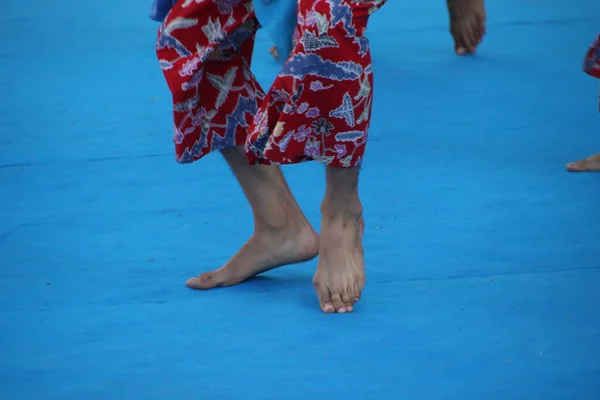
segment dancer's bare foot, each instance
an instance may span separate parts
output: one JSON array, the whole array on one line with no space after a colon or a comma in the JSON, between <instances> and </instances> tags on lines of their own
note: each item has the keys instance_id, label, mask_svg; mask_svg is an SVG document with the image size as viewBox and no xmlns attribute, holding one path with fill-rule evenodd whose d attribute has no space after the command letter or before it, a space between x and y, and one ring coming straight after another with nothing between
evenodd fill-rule
<instances>
[{"instance_id":1,"label":"dancer's bare foot","mask_svg":"<svg viewBox=\"0 0 600 400\"><path fill-rule=\"evenodd\" d=\"M318 266L313 281L314 287L318 297L321 309L326 313L344 313L353 311L354 305L360 298L365 282L365 271L362 239L364 228L364 221L362 217L362 207L358 198L357 186L358 180L358 168L338 169L327 167L327 194L322 206L322 219Z\"/></svg>"},{"instance_id":2,"label":"dancer's bare foot","mask_svg":"<svg viewBox=\"0 0 600 400\"><path fill-rule=\"evenodd\" d=\"M292 223L287 226L270 231L256 232L226 264L217 270L203 273L199 277L190 279L185 283L188 287L200 290L211 289L216 287L236 285L259 274L284 265L298 263L310 260L318 255L319 243L319 237L308 223L302 226Z\"/></svg>"},{"instance_id":3,"label":"dancer's bare foot","mask_svg":"<svg viewBox=\"0 0 600 400\"><path fill-rule=\"evenodd\" d=\"M280 266L307 261L317 256L319 245L319 238L300 209L289 189L278 166L249 166L243 146L223 151L224 156L238 180L251 206L254 218L255 233L225 265L214 271L204 273L187 281L186 286L195 289L209 289L219 286L231 286L242 282L256 275Z\"/></svg>"},{"instance_id":4,"label":"dancer's bare foot","mask_svg":"<svg viewBox=\"0 0 600 400\"><path fill-rule=\"evenodd\" d=\"M269 52L273 57L275 60L279 60L279 58L277 46L273 46L270 50Z\"/></svg>"},{"instance_id":5,"label":"dancer's bare foot","mask_svg":"<svg viewBox=\"0 0 600 400\"><path fill-rule=\"evenodd\" d=\"M320 245L320 256L317 270L313 279L313 283L318 296L321 309L327 313L344 313L353 311L355 303L359 301L365 282L365 272L362 242L362 234L364 223L360 216L349 216L333 218L326 222L324 218L321 234Z\"/></svg>"},{"instance_id":6,"label":"dancer's bare foot","mask_svg":"<svg viewBox=\"0 0 600 400\"><path fill-rule=\"evenodd\" d=\"M567 170L571 172L600 172L600 153L594 155L583 160L567 164Z\"/></svg>"},{"instance_id":7,"label":"dancer's bare foot","mask_svg":"<svg viewBox=\"0 0 600 400\"><path fill-rule=\"evenodd\" d=\"M486 31L486 14L484 0L447 0L447 4L449 12L451 29L450 30L455 42L455 52L459 55L469 55L475 53L477 47L482 41Z\"/></svg>"}]
</instances>

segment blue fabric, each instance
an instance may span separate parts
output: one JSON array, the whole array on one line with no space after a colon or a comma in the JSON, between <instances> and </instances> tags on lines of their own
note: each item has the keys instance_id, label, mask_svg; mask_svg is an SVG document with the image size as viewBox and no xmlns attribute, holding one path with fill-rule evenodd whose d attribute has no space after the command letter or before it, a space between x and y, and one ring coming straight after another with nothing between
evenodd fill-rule
<instances>
[{"instance_id":1,"label":"blue fabric","mask_svg":"<svg viewBox=\"0 0 600 400\"><path fill-rule=\"evenodd\" d=\"M297 0L254 0L254 5L256 16L258 20L269 36L274 42L277 47L280 60L285 61L291 52L293 35L297 22ZM150 12L150 19L161 23L177 0L153 0Z\"/></svg>"},{"instance_id":2,"label":"blue fabric","mask_svg":"<svg viewBox=\"0 0 600 400\"><path fill-rule=\"evenodd\" d=\"M170 10L176 2L178 0L153 0L151 6L150 15L149 13L151 19L158 22L162 22L165 18Z\"/></svg>"},{"instance_id":3,"label":"blue fabric","mask_svg":"<svg viewBox=\"0 0 600 400\"><path fill-rule=\"evenodd\" d=\"M280 60L284 62L289 56L292 50L292 39L297 23L297 0L254 0L254 5L256 16L258 20L269 36L274 42L277 47Z\"/></svg>"}]
</instances>

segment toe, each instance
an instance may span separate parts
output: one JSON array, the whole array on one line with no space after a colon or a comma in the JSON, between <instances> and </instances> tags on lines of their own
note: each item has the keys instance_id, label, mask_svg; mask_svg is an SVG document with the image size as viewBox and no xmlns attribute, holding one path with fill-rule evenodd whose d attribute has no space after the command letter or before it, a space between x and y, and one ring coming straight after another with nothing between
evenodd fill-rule
<instances>
[{"instance_id":1,"label":"toe","mask_svg":"<svg viewBox=\"0 0 600 400\"><path fill-rule=\"evenodd\" d=\"M467 25L465 33L467 46L467 50L469 54L474 54L479 40L477 29L476 21L472 19Z\"/></svg>"},{"instance_id":2,"label":"toe","mask_svg":"<svg viewBox=\"0 0 600 400\"><path fill-rule=\"evenodd\" d=\"M574 162L567 164L567 170L573 172L580 172L584 169L583 168L582 162Z\"/></svg>"},{"instance_id":3,"label":"toe","mask_svg":"<svg viewBox=\"0 0 600 400\"><path fill-rule=\"evenodd\" d=\"M453 33L455 45L455 53L460 56L465 54L466 50L464 45L463 40L460 34L455 33L454 35Z\"/></svg>"},{"instance_id":4,"label":"toe","mask_svg":"<svg viewBox=\"0 0 600 400\"><path fill-rule=\"evenodd\" d=\"M362 289L364 285L364 282L356 281L353 288L353 299L354 303L356 303L360 300L362 293Z\"/></svg>"},{"instance_id":5,"label":"toe","mask_svg":"<svg viewBox=\"0 0 600 400\"><path fill-rule=\"evenodd\" d=\"M213 273L202 273L199 277L190 279L186 282L186 286L191 289L200 290L210 289L216 287L215 279Z\"/></svg>"},{"instance_id":6,"label":"toe","mask_svg":"<svg viewBox=\"0 0 600 400\"><path fill-rule=\"evenodd\" d=\"M342 301L345 306L345 307L348 312L352 312L353 310L353 305L354 301L353 290L352 288L347 288L342 294L341 299L342 297Z\"/></svg>"},{"instance_id":7,"label":"toe","mask_svg":"<svg viewBox=\"0 0 600 400\"><path fill-rule=\"evenodd\" d=\"M478 25L478 34L479 42L482 42L484 37L486 33L486 23L484 18L479 18Z\"/></svg>"},{"instance_id":8,"label":"toe","mask_svg":"<svg viewBox=\"0 0 600 400\"><path fill-rule=\"evenodd\" d=\"M323 288L316 284L315 285L315 290L317 294L320 306L323 312L328 313L335 313L336 311L333 302L332 298L331 293L327 287Z\"/></svg>"},{"instance_id":9,"label":"toe","mask_svg":"<svg viewBox=\"0 0 600 400\"><path fill-rule=\"evenodd\" d=\"M454 40L454 45L455 53L460 56L466 54L466 46L464 38L464 23L461 21L455 20L451 22L451 27L450 31L452 36Z\"/></svg>"},{"instance_id":10,"label":"toe","mask_svg":"<svg viewBox=\"0 0 600 400\"><path fill-rule=\"evenodd\" d=\"M334 308L337 313L344 313L348 312L347 308L343 301L341 297L341 294L337 292L333 292L332 295L332 299Z\"/></svg>"},{"instance_id":11,"label":"toe","mask_svg":"<svg viewBox=\"0 0 600 400\"><path fill-rule=\"evenodd\" d=\"M456 49L456 54L460 56L461 56L469 54L469 47L468 43L464 34L460 34L455 47Z\"/></svg>"}]
</instances>

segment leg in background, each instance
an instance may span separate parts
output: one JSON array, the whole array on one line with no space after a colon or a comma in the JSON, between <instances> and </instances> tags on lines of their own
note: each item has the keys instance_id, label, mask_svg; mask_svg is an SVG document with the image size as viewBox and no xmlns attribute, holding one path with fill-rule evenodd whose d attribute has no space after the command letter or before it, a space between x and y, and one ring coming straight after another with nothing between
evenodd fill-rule
<instances>
[{"instance_id":1,"label":"leg in background","mask_svg":"<svg viewBox=\"0 0 600 400\"><path fill-rule=\"evenodd\" d=\"M482 41L486 31L486 14L484 0L447 0L447 4L450 20L450 30L455 43L455 52L459 55L469 55L475 53L478 46Z\"/></svg>"}]
</instances>

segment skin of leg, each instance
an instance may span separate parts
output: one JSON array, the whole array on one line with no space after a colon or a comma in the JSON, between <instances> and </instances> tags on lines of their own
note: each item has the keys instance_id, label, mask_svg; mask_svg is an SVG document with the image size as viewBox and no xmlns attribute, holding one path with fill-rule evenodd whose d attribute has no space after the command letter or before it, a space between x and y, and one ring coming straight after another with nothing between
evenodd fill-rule
<instances>
[{"instance_id":1,"label":"skin of leg","mask_svg":"<svg viewBox=\"0 0 600 400\"><path fill-rule=\"evenodd\" d=\"M176 152L179 163L189 163L199 160L210 152L220 150L231 167L250 203L254 217L255 227L253 237L222 267L189 280L186 285L197 290L236 284L264 271L286 264L304 261L315 257L318 253L318 237L306 220L292 196L278 166L250 166L242 146L248 133L248 125L256 112L257 104L265 95L250 69L256 31L258 25L249 0L243 0L232 5L228 13L224 13L216 2L177 2L160 29L157 44L157 51L165 76L173 95ZM215 40L207 29L214 25L222 28L221 36ZM215 50L202 52L201 58L195 51L200 48ZM184 27L178 24L183 20L187 21Z\"/></svg>"},{"instance_id":2,"label":"skin of leg","mask_svg":"<svg viewBox=\"0 0 600 400\"><path fill-rule=\"evenodd\" d=\"M358 189L359 167L344 168L326 167L326 193L321 206L322 220L320 242L320 254L317 270L313 279L313 285L318 296L321 309L326 313L344 313L353 311L353 304L359 300L365 283L365 272L362 239L364 228L364 221L362 215L362 207L359 197Z\"/></svg>"},{"instance_id":3,"label":"skin of leg","mask_svg":"<svg viewBox=\"0 0 600 400\"><path fill-rule=\"evenodd\" d=\"M368 135L373 88L371 57L368 40L364 35L370 15L384 3L378 0L355 2L319 2L299 0L298 8L297 40L291 55L266 96L256 116L246 144L249 159L255 164L289 164L316 159L326 165L326 194L322 202L322 222L319 249L320 258L313 282L322 310L328 313L353 311L353 305L360 297L365 280L362 241L363 224L362 209L358 195L358 177ZM312 23L315 14L327 19L328 24ZM346 71L347 65L352 65L351 71Z\"/></svg>"},{"instance_id":4,"label":"skin of leg","mask_svg":"<svg viewBox=\"0 0 600 400\"><path fill-rule=\"evenodd\" d=\"M450 20L450 31L454 39L455 45L455 52L459 55L471 55L475 53L477 47L482 41L486 31L486 14L484 0L447 0L447 4Z\"/></svg>"},{"instance_id":5,"label":"skin of leg","mask_svg":"<svg viewBox=\"0 0 600 400\"><path fill-rule=\"evenodd\" d=\"M567 170L571 172L600 172L600 152L585 159L574 162L567 164Z\"/></svg>"},{"instance_id":6,"label":"skin of leg","mask_svg":"<svg viewBox=\"0 0 600 400\"><path fill-rule=\"evenodd\" d=\"M269 51L269 52L274 59L278 60L279 58L277 46L272 46Z\"/></svg>"},{"instance_id":7,"label":"skin of leg","mask_svg":"<svg viewBox=\"0 0 600 400\"><path fill-rule=\"evenodd\" d=\"M284 265L308 261L318 255L319 237L305 217L292 194L279 167L274 165L249 165L243 146L221 151L237 179L251 207L254 219L254 234L228 262L217 270L203 273L199 277L188 280L186 284L190 288L203 290L221 286L231 286L242 282L256 275Z\"/></svg>"}]
</instances>

